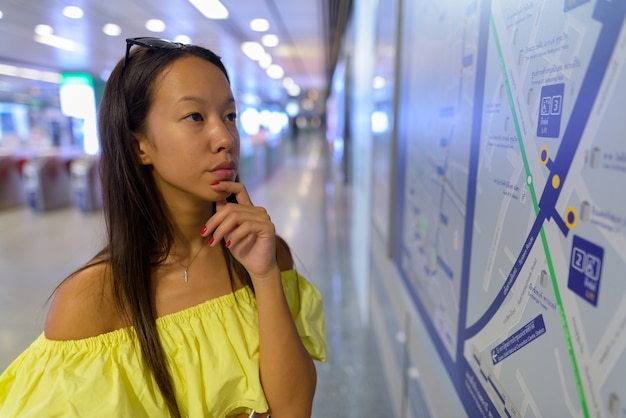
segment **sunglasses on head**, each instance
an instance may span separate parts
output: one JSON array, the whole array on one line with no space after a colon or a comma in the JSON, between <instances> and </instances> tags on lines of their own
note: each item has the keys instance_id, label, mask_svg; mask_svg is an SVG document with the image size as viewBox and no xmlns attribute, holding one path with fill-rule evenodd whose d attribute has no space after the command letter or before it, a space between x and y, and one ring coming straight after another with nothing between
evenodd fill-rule
<instances>
[{"instance_id":1,"label":"sunglasses on head","mask_svg":"<svg viewBox=\"0 0 626 418\"><path fill-rule=\"evenodd\" d=\"M148 48L159 49L175 49L180 48L184 46L184 44L164 39L152 37L139 37L135 38L126 38L126 52L124 61L123 68L125 68L127 64L129 59L129 55L130 51L133 46L139 46Z\"/></svg>"}]
</instances>

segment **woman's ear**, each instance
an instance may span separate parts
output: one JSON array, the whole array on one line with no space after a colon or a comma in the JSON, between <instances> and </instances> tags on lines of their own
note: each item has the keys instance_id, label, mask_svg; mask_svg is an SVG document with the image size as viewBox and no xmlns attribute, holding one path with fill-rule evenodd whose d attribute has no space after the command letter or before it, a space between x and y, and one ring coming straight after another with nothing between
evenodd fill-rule
<instances>
[{"instance_id":1,"label":"woman's ear","mask_svg":"<svg viewBox=\"0 0 626 418\"><path fill-rule=\"evenodd\" d=\"M151 146L149 140L143 135L133 135L133 139L139 160L142 165L148 165L153 164L151 160L150 155Z\"/></svg>"}]
</instances>

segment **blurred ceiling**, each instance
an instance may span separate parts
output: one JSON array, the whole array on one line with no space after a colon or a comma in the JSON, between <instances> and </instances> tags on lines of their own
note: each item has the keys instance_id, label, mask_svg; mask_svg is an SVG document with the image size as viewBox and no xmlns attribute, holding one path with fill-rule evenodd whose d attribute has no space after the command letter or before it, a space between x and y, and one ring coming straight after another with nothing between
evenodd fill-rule
<instances>
[{"instance_id":1,"label":"blurred ceiling","mask_svg":"<svg viewBox=\"0 0 626 418\"><path fill-rule=\"evenodd\" d=\"M221 0L229 15L227 19L219 20L208 19L187 0L0 0L0 68L4 64L55 72L89 72L96 78L105 79L112 68L125 52L125 37L151 36L172 39L182 34L188 36L191 42L208 47L222 57L231 77L236 93L252 93L265 102L284 102L287 97L282 80L269 77L259 64L242 53L241 44L247 41L260 41L264 34L275 34L279 40L278 46L264 48L272 56L272 63L280 65L284 70L284 77L290 77L305 94L310 90L316 90L321 98L325 97L339 51L339 46L352 6L352 0ZM56 84L0 75L0 100L8 100L56 97L58 93ZM54 39L63 41L68 49L61 49L36 41L35 28L39 25L50 25ZM250 21L264 17L269 23L269 29L263 33L251 30ZM159 19L166 25L162 32L149 32L144 25L151 19ZM81 18L64 17L63 11L66 6L78 6L85 12ZM117 24L122 32L117 36L109 36L102 32L106 24Z\"/></svg>"}]
</instances>

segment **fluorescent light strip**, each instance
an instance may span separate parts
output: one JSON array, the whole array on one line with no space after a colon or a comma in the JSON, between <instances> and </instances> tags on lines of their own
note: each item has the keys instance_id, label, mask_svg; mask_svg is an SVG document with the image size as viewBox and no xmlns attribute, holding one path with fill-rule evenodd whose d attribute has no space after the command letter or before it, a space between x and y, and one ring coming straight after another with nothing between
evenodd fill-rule
<instances>
[{"instance_id":1,"label":"fluorescent light strip","mask_svg":"<svg viewBox=\"0 0 626 418\"><path fill-rule=\"evenodd\" d=\"M34 40L40 43L60 49L69 51L74 52L78 52L82 50L82 46L76 42L69 39L58 36L52 34L46 35L35 34Z\"/></svg>"},{"instance_id":2,"label":"fluorescent light strip","mask_svg":"<svg viewBox=\"0 0 626 418\"><path fill-rule=\"evenodd\" d=\"M188 1L206 17L210 19L227 19L229 15L227 8L218 0L190 0Z\"/></svg>"},{"instance_id":3,"label":"fluorescent light strip","mask_svg":"<svg viewBox=\"0 0 626 418\"><path fill-rule=\"evenodd\" d=\"M52 83L59 84L61 80L61 74L53 72L32 69L10 65L4 64L0 64L0 75L4 75L47 82Z\"/></svg>"},{"instance_id":4,"label":"fluorescent light strip","mask_svg":"<svg viewBox=\"0 0 626 418\"><path fill-rule=\"evenodd\" d=\"M269 22L265 19L261 18L257 18L250 21L250 27L253 31L262 32L269 30Z\"/></svg>"},{"instance_id":5,"label":"fluorescent light strip","mask_svg":"<svg viewBox=\"0 0 626 418\"><path fill-rule=\"evenodd\" d=\"M251 59L255 61L259 61L261 59L265 56L265 51L263 47L259 43L251 41L243 42L241 46L242 51Z\"/></svg>"}]
</instances>

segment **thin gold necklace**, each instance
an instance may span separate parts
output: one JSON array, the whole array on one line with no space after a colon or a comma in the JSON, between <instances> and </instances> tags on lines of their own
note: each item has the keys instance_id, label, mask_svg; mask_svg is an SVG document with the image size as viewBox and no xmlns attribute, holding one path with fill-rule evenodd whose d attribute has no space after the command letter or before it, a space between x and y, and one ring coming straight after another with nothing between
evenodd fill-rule
<instances>
[{"instance_id":1,"label":"thin gold necklace","mask_svg":"<svg viewBox=\"0 0 626 418\"><path fill-rule=\"evenodd\" d=\"M189 279L189 268L198 256L199 254L205 246L206 245L201 245L200 249L197 252L191 260L188 265L186 265L182 263L174 256L170 256L175 262L184 268L184 283L188 283Z\"/></svg>"}]
</instances>

